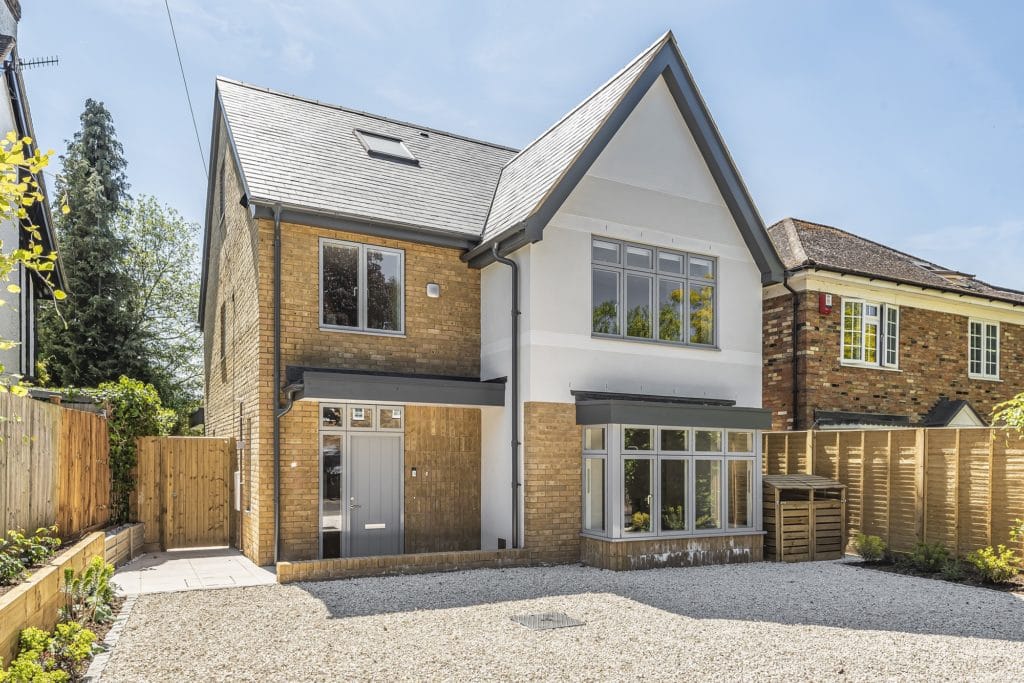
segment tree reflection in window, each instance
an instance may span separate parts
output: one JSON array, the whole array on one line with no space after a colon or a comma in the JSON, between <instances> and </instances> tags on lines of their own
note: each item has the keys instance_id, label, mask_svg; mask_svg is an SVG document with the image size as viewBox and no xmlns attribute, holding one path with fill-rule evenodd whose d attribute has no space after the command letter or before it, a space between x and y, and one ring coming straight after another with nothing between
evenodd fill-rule
<instances>
[{"instance_id":1,"label":"tree reflection in window","mask_svg":"<svg viewBox=\"0 0 1024 683\"><path fill-rule=\"evenodd\" d=\"M358 248L352 246L325 244L323 248L322 261L322 292L323 300L322 323L326 325L349 327L358 327Z\"/></svg>"},{"instance_id":2,"label":"tree reflection in window","mask_svg":"<svg viewBox=\"0 0 1024 683\"><path fill-rule=\"evenodd\" d=\"M690 343L699 344L714 344L714 308L713 304L714 288L710 286L700 286L690 285L689 302L690 332L689 339Z\"/></svg>"},{"instance_id":3,"label":"tree reflection in window","mask_svg":"<svg viewBox=\"0 0 1024 683\"><path fill-rule=\"evenodd\" d=\"M623 463L624 485L624 509L625 517L624 532L629 533L642 533L651 531L650 505L652 494L651 490L652 476L652 459L625 459Z\"/></svg>"},{"instance_id":4,"label":"tree reflection in window","mask_svg":"<svg viewBox=\"0 0 1024 683\"><path fill-rule=\"evenodd\" d=\"M367 249L366 253L367 285L367 327L371 329L386 330L397 330L401 328L401 259L396 253Z\"/></svg>"}]
</instances>

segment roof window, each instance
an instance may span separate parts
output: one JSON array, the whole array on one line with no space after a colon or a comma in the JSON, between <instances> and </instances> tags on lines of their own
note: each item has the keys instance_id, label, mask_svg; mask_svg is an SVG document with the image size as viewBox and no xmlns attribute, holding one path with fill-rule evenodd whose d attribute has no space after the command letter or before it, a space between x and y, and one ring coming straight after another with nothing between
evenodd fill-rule
<instances>
[{"instance_id":1,"label":"roof window","mask_svg":"<svg viewBox=\"0 0 1024 683\"><path fill-rule=\"evenodd\" d=\"M419 162L405 145L401 139L360 130L354 130L355 134L370 156L381 157L415 163Z\"/></svg>"}]
</instances>

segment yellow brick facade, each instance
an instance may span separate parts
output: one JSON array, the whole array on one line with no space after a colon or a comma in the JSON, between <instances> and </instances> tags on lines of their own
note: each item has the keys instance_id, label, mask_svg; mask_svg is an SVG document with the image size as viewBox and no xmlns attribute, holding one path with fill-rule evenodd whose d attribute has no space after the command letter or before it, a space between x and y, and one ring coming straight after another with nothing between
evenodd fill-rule
<instances>
[{"instance_id":1,"label":"yellow brick facade","mask_svg":"<svg viewBox=\"0 0 1024 683\"><path fill-rule=\"evenodd\" d=\"M524 407L524 470L523 474L524 496L524 547L550 563L574 563L580 560L581 499L582 493L582 440L581 429L575 422L575 404L563 403L525 402Z\"/></svg>"}]
</instances>

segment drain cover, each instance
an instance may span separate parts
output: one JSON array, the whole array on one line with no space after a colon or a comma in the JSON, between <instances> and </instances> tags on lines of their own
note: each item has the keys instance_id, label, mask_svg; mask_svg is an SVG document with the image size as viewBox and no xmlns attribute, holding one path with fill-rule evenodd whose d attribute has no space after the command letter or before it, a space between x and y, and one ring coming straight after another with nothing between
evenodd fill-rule
<instances>
[{"instance_id":1,"label":"drain cover","mask_svg":"<svg viewBox=\"0 0 1024 683\"><path fill-rule=\"evenodd\" d=\"M542 613L540 614L522 615L512 617L513 621L533 630L541 630L580 626L585 623L572 618L562 613Z\"/></svg>"}]
</instances>

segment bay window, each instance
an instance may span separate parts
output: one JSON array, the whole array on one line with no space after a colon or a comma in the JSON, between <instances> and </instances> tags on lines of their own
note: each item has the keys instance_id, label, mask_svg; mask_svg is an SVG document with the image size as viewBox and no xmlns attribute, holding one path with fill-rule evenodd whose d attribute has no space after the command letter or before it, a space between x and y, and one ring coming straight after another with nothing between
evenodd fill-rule
<instances>
[{"instance_id":1,"label":"bay window","mask_svg":"<svg viewBox=\"0 0 1024 683\"><path fill-rule=\"evenodd\" d=\"M714 346L716 342L716 304L717 262L713 258L595 237L592 241L592 331L594 335L701 346Z\"/></svg>"},{"instance_id":2,"label":"bay window","mask_svg":"<svg viewBox=\"0 0 1024 683\"><path fill-rule=\"evenodd\" d=\"M758 516L760 473L758 464L757 433L750 430L622 425L584 426L583 433L583 533L590 535L622 539L655 536L679 536L739 533L756 528Z\"/></svg>"},{"instance_id":3,"label":"bay window","mask_svg":"<svg viewBox=\"0 0 1024 683\"><path fill-rule=\"evenodd\" d=\"M404 253L399 250L336 240L320 239L320 326L326 329L361 331L385 334L401 334L404 329Z\"/></svg>"},{"instance_id":4,"label":"bay window","mask_svg":"<svg viewBox=\"0 0 1024 683\"><path fill-rule=\"evenodd\" d=\"M848 365L860 365L893 368L898 368L899 311L898 307L865 300L844 298L842 302L841 363Z\"/></svg>"}]
</instances>

